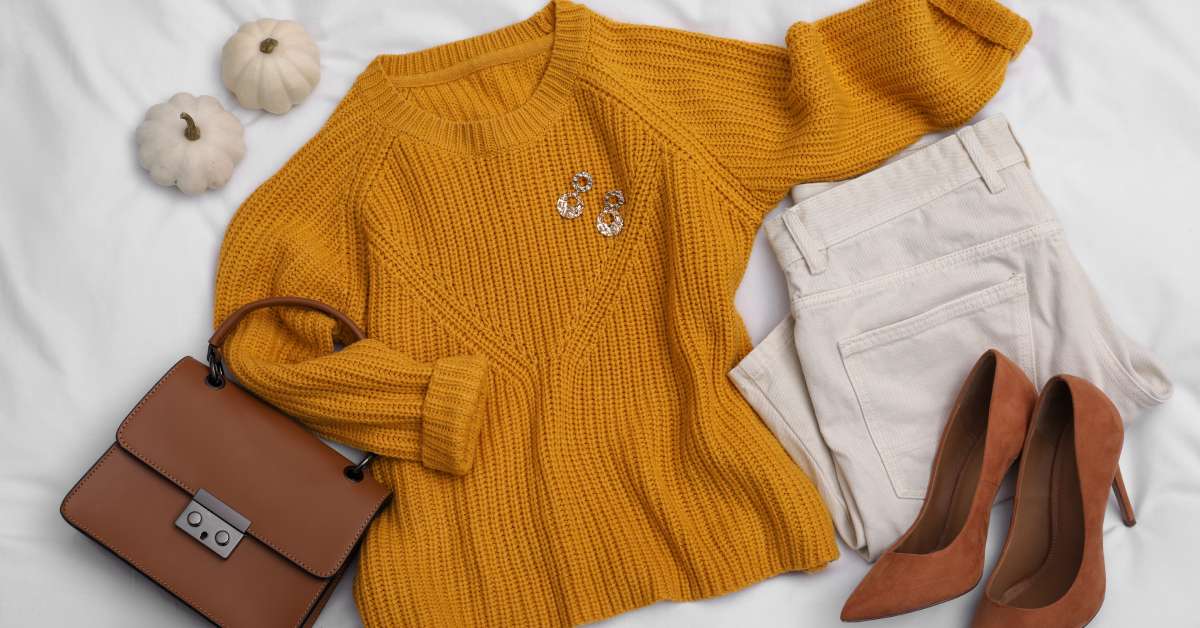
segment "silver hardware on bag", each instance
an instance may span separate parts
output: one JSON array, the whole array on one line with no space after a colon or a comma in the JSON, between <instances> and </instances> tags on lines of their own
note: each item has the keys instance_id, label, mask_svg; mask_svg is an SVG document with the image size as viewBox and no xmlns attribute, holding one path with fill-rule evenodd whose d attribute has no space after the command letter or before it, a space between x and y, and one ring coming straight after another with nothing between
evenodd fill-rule
<instances>
[{"instance_id":1,"label":"silver hardware on bag","mask_svg":"<svg viewBox=\"0 0 1200 628\"><path fill-rule=\"evenodd\" d=\"M557 204L558 213L565 219L575 219L583 213L585 205L581 195L591 190L593 186L593 177L588 171L581 171L572 176L571 183L573 190L565 193L558 197Z\"/></svg>"},{"instance_id":2,"label":"silver hardware on bag","mask_svg":"<svg viewBox=\"0 0 1200 628\"><path fill-rule=\"evenodd\" d=\"M619 190L611 190L605 194L605 205L597 216L596 227L599 233L606 237L612 237L618 235L623 228L624 222L620 209L625 203L623 192Z\"/></svg>"},{"instance_id":3,"label":"silver hardware on bag","mask_svg":"<svg viewBox=\"0 0 1200 628\"><path fill-rule=\"evenodd\" d=\"M205 490L201 488L175 520L175 525L222 558L228 558L234 549L239 544L250 524L249 520Z\"/></svg>"},{"instance_id":4,"label":"silver hardware on bag","mask_svg":"<svg viewBox=\"0 0 1200 628\"><path fill-rule=\"evenodd\" d=\"M365 469L373 460L376 457L374 453L367 453L359 463L345 467L344 472L345 476L355 482L360 482L363 478Z\"/></svg>"}]
</instances>

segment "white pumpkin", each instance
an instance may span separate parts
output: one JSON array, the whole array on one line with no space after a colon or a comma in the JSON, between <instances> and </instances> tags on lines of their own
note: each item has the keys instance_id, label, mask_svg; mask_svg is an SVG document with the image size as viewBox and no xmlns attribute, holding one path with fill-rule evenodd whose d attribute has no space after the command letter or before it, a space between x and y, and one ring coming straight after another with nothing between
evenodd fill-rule
<instances>
[{"instance_id":1,"label":"white pumpkin","mask_svg":"<svg viewBox=\"0 0 1200 628\"><path fill-rule=\"evenodd\" d=\"M284 114L308 96L320 79L319 51L312 39L299 23L289 20L260 19L242 25L225 44L222 51L221 74L224 85L233 92L242 106L251 109L262 109L275 114Z\"/></svg>"},{"instance_id":2,"label":"white pumpkin","mask_svg":"<svg viewBox=\"0 0 1200 628\"><path fill-rule=\"evenodd\" d=\"M155 182L167 186L174 185L187 194L192 195L223 186L229 179L235 166L245 154L244 132L240 121L211 96L195 96L185 93L178 93L165 102L154 105L147 112L135 135L140 163L148 171Z\"/></svg>"}]
</instances>

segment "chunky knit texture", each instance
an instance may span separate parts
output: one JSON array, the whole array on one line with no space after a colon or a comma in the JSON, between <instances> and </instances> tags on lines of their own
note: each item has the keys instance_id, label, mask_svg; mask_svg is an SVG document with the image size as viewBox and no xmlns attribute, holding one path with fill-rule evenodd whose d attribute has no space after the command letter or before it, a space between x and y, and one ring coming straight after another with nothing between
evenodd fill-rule
<instances>
[{"instance_id":1,"label":"chunky knit texture","mask_svg":"<svg viewBox=\"0 0 1200 628\"><path fill-rule=\"evenodd\" d=\"M229 227L220 260L214 311L218 322L244 302L273 294L317 298L344 310L367 330L369 338L333 353L333 339L345 334L320 314L288 309L252 313L228 342L231 367L250 388L330 438L384 455L371 469L396 495L369 530L354 593L367 626L555 626L591 621L662 599L685 600L727 593L782 571L819 569L837 556L831 523L815 489L724 377L751 346L732 302L760 219L797 181L837 179L863 172L929 130L962 124L990 98L1031 31L1025 21L989 0L877 0L824 20L790 27L786 49L611 21L563 0L524 22L479 37L412 54L379 57L366 69L321 131L243 205ZM564 220L554 206L580 169L595 177L582 219ZM625 230L611 239L596 233L595 217L610 189L623 190Z\"/></svg>"}]
</instances>

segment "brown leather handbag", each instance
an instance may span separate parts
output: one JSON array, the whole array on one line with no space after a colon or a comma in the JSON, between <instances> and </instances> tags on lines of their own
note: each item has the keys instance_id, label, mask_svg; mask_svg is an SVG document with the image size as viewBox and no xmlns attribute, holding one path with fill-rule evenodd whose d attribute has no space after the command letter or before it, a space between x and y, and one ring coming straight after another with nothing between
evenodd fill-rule
<instances>
[{"instance_id":1,"label":"brown leather handbag","mask_svg":"<svg viewBox=\"0 0 1200 628\"><path fill-rule=\"evenodd\" d=\"M119 426L115 441L62 501L61 514L67 522L121 558L215 624L226 626L312 626L373 518L389 497L389 491L364 471L372 456L354 465L293 420L225 377L221 353L222 341L246 313L266 306L298 306L316 309L332 316L360 341L365 334L343 314L317 301L281 296L247 304L228 317L209 340L208 366L188 356L178 361L138 403Z\"/></svg>"}]
</instances>

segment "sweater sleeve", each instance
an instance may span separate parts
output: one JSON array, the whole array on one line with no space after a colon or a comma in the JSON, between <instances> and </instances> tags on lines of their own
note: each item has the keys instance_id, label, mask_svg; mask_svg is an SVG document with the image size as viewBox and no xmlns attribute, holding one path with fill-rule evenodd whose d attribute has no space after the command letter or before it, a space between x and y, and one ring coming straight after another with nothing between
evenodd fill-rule
<instances>
[{"instance_id":1,"label":"sweater sleeve","mask_svg":"<svg viewBox=\"0 0 1200 628\"><path fill-rule=\"evenodd\" d=\"M758 216L772 208L795 183L844 179L868 171L927 132L962 125L981 109L1002 84L1007 66L1031 37L1031 28L1025 20L993 0L873 0L816 22L797 22L788 29L785 48L675 32L674 41L662 33L657 56L640 61L639 75L654 74L660 87L646 87L728 173L754 205L752 212Z\"/></svg>"},{"instance_id":2,"label":"sweater sleeve","mask_svg":"<svg viewBox=\"0 0 1200 628\"><path fill-rule=\"evenodd\" d=\"M488 380L487 363L477 355L450 356L428 363L411 358L373 337L366 322L368 275L365 245L357 235L353 202L373 130L372 119L347 97L321 131L244 202L229 225L219 259L216 284L214 325L244 303L270 296L302 296L337 307L367 331L368 338L354 343L334 321L320 313L299 308L268 308L250 313L227 340L223 351L234 374L252 391L327 438L385 456L419 461L430 468L461 476L472 466L479 438ZM335 337L348 345L334 353Z\"/></svg>"}]
</instances>

